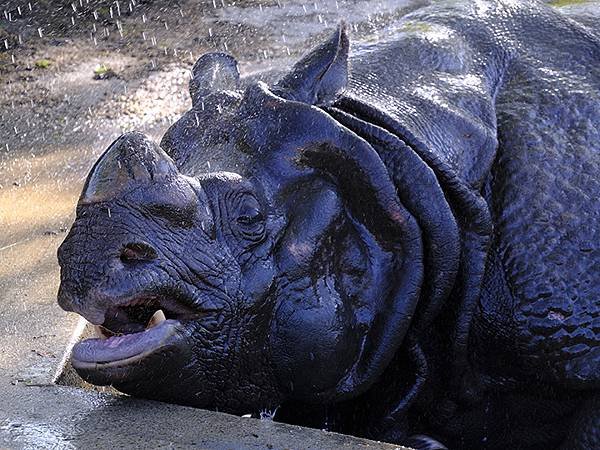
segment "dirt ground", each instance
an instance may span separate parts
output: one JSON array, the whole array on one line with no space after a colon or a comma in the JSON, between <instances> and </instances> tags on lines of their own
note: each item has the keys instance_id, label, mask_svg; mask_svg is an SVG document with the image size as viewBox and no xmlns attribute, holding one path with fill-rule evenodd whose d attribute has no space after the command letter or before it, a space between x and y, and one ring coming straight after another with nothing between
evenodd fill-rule
<instances>
[{"instance_id":1,"label":"dirt ground","mask_svg":"<svg viewBox=\"0 0 600 450\"><path fill-rule=\"evenodd\" d=\"M302 448L302 444L330 442L318 432L310 436L291 428L271 429L260 424L246 425L231 418L170 406L160 407L151 402L127 402L101 394L53 386L51 382L78 321L77 315L64 313L55 302L60 277L55 254L73 220L76 201L90 167L102 151L124 131L139 129L157 140L190 104L187 91L190 70L197 57L210 50L228 51L238 58L242 74L291 65L292 60L329 33L342 17L350 22L354 34L367 35L374 33L388 21L411 10L418 2L351 0L286 1L254 0L117 0L0 0L0 405L0 447L33 448L41 446L61 448L126 446L142 438L150 439L152 449L192 445L197 436L198 423L204 424L203 439L208 448L247 448L284 448L283 444L267 447L267 442L286 442L286 437L296 433L288 448ZM360 442L332 438L330 448L356 448ZM166 431L160 424L168 419L179 423L177 433ZM362 442L366 448L386 447ZM223 438L230 435L237 436L233 441ZM131 435L132 426L139 431Z\"/></svg>"}]
</instances>

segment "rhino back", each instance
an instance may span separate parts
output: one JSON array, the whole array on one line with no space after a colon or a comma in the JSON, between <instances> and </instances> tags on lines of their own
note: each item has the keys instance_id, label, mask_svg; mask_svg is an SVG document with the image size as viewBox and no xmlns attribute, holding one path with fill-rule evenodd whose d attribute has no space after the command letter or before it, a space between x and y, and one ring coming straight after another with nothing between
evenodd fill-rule
<instances>
[{"instance_id":1,"label":"rhino back","mask_svg":"<svg viewBox=\"0 0 600 450\"><path fill-rule=\"evenodd\" d=\"M574 387L596 387L600 373L599 318L600 306L600 204L600 40L597 32L585 26L596 9L587 9L583 15L571 10L576 20L536 2L452 2L449 6L437 5L411 14L392 26L377 44L367 42L356 47L352 62L349 96L360 98L390 115L403 138L425 149L476 191L486 186L486 200L491 210L495 231L472 338L480 349L480 363L524 378L534 373L541 381L565 383ZM499 348L513 364L505 364Z\"/></svg>"},{"instance_id":2,"label":"rhino back","mask_svg":"<svg viewBox=\"0 0 600 450\"><path fill-rule=\"evenodd\" d=\"M413 144L418 142L421 150L429 152L470 185L478 187L489 170L496 148L496 121L493 103L494 95L508 59L506 51L495 44L495 38L487 24L473 16L473 4L454 4L450 6L434 6L417 11L405 17L369 41L354 46L350 67L351 76L348 96L357 98L385 112L395 124L388 127ZM464 30L469 30L478 36L465 35Z\"/></svg>"}]
</instances>

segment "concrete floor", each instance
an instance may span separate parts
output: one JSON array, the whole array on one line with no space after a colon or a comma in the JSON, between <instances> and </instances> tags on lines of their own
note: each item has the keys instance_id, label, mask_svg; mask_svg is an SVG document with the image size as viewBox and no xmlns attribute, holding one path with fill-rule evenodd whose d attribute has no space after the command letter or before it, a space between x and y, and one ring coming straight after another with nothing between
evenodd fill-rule
<instances>
[{"instance_id":1,"label":"concrete floor","mask_svg":"<svg viewBox=\"0 0 600 450\"><path fill-rule=\"evenodd\" d=\"M79 449L153 448L252 449L400 449L402 447L354 438L342 435L277 423L271 421L241 418L225 414L155 402L115 396L71 388L24 382L13 385L4 375L0 375L0 400L2 407L0 414L0 448L23 449Z\"/></svg>"}]
</instances>

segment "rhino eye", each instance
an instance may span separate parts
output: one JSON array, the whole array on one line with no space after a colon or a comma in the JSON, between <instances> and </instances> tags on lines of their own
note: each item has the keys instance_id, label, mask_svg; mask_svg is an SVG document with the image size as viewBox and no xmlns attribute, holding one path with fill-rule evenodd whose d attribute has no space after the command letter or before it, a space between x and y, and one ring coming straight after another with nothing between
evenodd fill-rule
<instances>
[{"instance_id":1,"label":"rhino eye","mask_svg":"<svg viewBox=\"0 0 600 450\"><path fill-rule=\"evenodd\" d=\"M255 241L261 239L264 233L264 216L257 200L253 197L247 196L239 207L236 219L239 231L243 238Z\"/></svg>"},{"instance_id":2,"label":"rhino eye","mask_svg":"<svg viewBox=\"0 0 600 450\"><path fill-rule=\"evenodd\" d=\"M237 222L241 225L246 226L251 226L263 221L264 218L262 214L259 210L248 211L246 214L241 215L237 218Z\"/></svg>"}]
</instances>

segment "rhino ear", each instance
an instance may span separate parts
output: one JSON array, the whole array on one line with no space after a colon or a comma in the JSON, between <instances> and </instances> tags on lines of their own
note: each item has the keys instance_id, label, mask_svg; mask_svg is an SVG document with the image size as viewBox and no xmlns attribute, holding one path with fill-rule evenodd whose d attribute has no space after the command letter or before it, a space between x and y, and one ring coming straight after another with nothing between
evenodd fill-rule
<instances>
[{"instance_id":1,"label":"rhino ear","mask_svg":"<svg viewBox=\"0 0 600 450\"><path fill-rule=\"evenodd\" d=\"M346 88L348 79L348 60L349 42L346 25L342 22L330 39L314 49L295 64L291 72L289 73L275 85L273 91L282 97L291 100L301 101L313 105L332 104L339 94Z\"/></svg>"},{"instance_id":2,"label":"rhino ear","mask_svg":"<svg viewBox=\"0 0 600 450\"><path fill-rule=\"evenodd\" d=\"M79 204L88 204L110 200L126 190L133 184L146 183L166 180L176 176L179 172L171 158L157 145L140 132L130 132L123 135L113 142L95 164L88 177L79 200Z\"/></svg>"},{"instance_id":3,"label":"rhino ear","mask_svg":"<svg viewBox=\"0 0 600 450\"><path fill-rule=\"evenodd\" d=\"M211 94L217 92L237 90L239 83L240 75L237 62L234 57L226 53L218 52L206 54L200 57L195 64L192 70L192 76L189 87L191 97L194 105L198 104L202 99Z\"/></svg>"}]
</instances>

